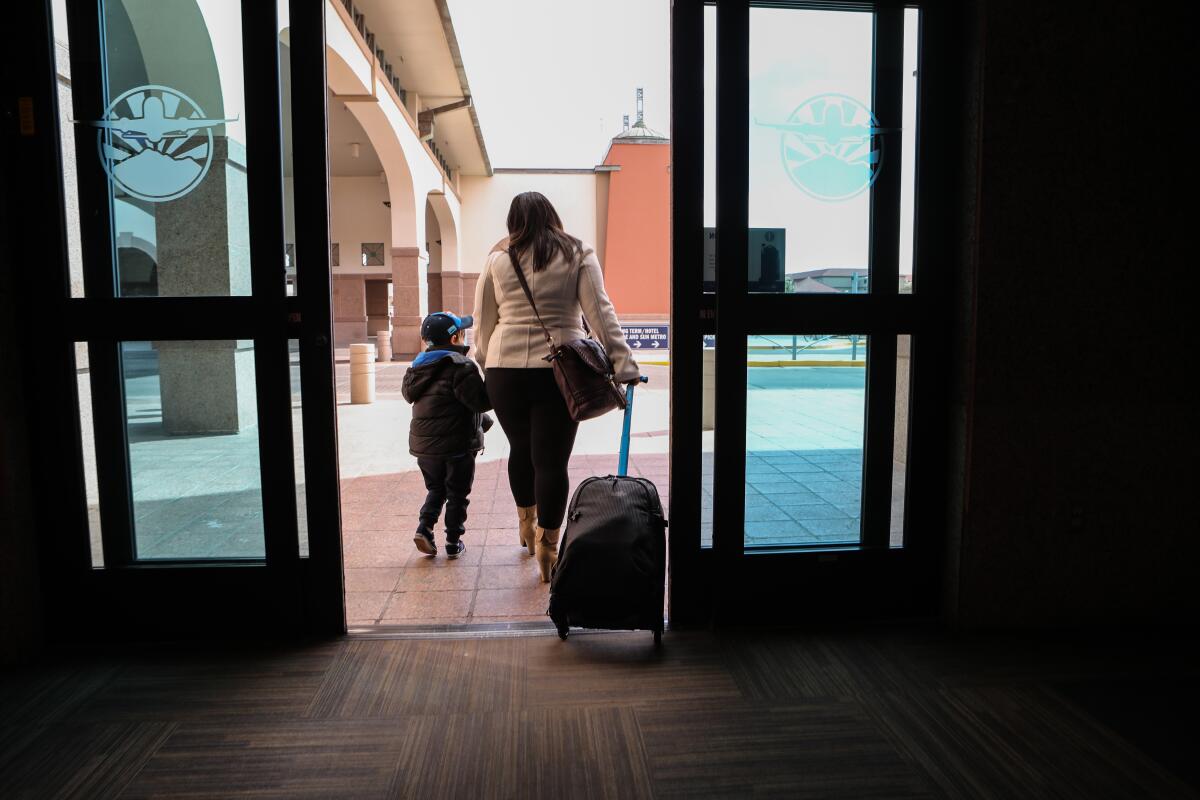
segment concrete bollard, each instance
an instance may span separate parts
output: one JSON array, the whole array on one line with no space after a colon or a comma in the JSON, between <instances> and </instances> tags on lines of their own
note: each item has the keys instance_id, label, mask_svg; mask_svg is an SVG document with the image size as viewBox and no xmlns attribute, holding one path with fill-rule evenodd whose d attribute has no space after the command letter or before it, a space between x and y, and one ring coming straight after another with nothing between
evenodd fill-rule
<instances>
[{"instance_id":1,"label":"concrete bollard","mask_svg":"<svg viewBox=\"0 0 1200 800\"><path fill-rule=\"evenodd\" d=\"M377 360L383 362L390 362L392 359L391 332L389 329L382 329L376 332L378 353Z\"/></svg>"},{"instance_id":2,"label":"concrete bollard","mask_svg":"<svg viewBox=\"0 0 1200 800\"><path fill-rule=\"evenodd\" d=\"M369 343L355 343L350 345L350 374L351 404L363 404L372 403L375 397L375 346Z\"/></svg>"}]
</instances>

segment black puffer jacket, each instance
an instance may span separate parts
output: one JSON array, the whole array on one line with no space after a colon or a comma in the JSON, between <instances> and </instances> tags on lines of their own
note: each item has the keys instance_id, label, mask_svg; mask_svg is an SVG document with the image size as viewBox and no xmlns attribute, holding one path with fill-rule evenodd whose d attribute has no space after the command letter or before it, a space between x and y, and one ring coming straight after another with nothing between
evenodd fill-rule
<instances>
[{"instance_id":1,"label":"black puffer jacket","mask_svg":"<svg viewBox=\"0 0 1200 800\"><path fill-rule=\"evenodd\" d=\"M467 348L453 345L433 346L418 356L405 374L402 384L402 396L414 405L409 437L410 454L421 457L451 457L483 449L483 432L493 424L491 418L483 413L492 407L479 371L474 361L466 356Z\"/></svg>"}]
</instances>

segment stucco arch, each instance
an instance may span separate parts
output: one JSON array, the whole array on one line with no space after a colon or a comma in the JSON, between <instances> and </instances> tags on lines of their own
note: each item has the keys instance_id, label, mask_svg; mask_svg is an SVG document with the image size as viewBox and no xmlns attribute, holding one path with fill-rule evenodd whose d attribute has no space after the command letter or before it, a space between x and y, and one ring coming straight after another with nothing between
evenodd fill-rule
<instances>
[{"instance_id":1,"label":"stucco arch","mask_svg":"<svg viewBox=\"0 0 1200 800\"><path fill-rule=\"evenodd\" d=\"M429 265L425 251L426 215L449 211L438 219L438 229L453 230L452 253L442 253L441 271L458 267L458 237L460 212L457 199L450 193L443 172L417 134L416 124L378 74L378 66L343 22L333 4L326 4L326 37L329 86L334 95L354 95L354 100L346 104L368 137L383 166L391 207L392 244L391 263L393 298L393 352L398 359L420 351L419 327L422 316L429 312ZM433 206L429 199L430 192L446 193L445 206Z\"/></svg>"},{"instance_id":2,"label":"stucco arch","mask_svg":"<svg viewBox=\"0 0 1200 800\"><path fill-rule=\"evenodd\" d=\"M456 197L443 191L435 191L428 194L426 200L427 221L426 226L429 249L428 298L431 309L435 306L460 314L472 314L476 276L464 274L461 268L459 245L460 216L461 210Z\"/></svg>"},{"instance_id":3,"label":"stucco arch","mask_svg":"<svg viewBox=\"0 0 1200 800\"><path fill-rule=\"evenodd\" d=\"M379 102L357 101L345 105L362 127L383 166L387 182L391 213L392 248L418 247L424 230L424 207L418 211L412 170L399 137ZM359 77L340 54L330 48L326 56L330 87L339 87L332 101L337 102L336 94L367 91L359 82ZM347 85L355 88L348 91L344 89Z\"/></svg>"},{"instance_id":4,"label":"stucco arch","mask_svg":"<svg viewBox=\"0 0 1200 800\"><path fill-rule=\"evenodd\" d=\"M441 233L438 219L436 213L432 207L429 198L426 198L424 243L427 259L427 268L430 275L441 272Z\"/></svg>"},{"instance_id":5,"label":"stucco arch","mask_svg":"<svg viewBox=\"0 0 1200 800\"><path fill-rule=\"evenodd\" d=\"M148 83L163 84L186 94L198 103L207 115L224 117L226 95L232 91L240 102L241 90L231 84L241 81L241 74L231 75L232 69L221 70L218 64L229 65L219 61L209 32L229 25L230 20L220 18L219 11L193 0L128 0L124 3L110 3L103 5L107 52L120 55L106 60L109 94L114 97L131 88ZM218 126L213 132L222 134L224 126Z\"/></svg>"},{"instance_id":6,"label":"stucco arch","mask_svg":"<svg viewBox=\"0 0 1200 800\"><path fill-rule=\"evenodd\" d=\"M427 195L428 206L435 218L440 240L440 271L459 270L460 266L458 234L458 224L456 217L457 203L452 207L445 192L435 191Z\"/></svg>"}]
</instances>

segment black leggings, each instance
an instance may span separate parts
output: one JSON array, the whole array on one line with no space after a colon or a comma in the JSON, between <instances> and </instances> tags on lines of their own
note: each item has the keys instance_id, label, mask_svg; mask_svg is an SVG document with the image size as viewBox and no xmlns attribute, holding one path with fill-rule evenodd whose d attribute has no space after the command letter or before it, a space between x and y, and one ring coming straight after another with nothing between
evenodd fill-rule
<instances>
[{"instance_id":1,"label":"black leggings","mask_svg":"<svg viewBox=\"0 0 1200 800\"><path fill-rule=\"evenodd\" d=\"M486 368L486 387L499 422L509 441L511 450L508 465L509 484L516 504L522 507L537 506L538 525L547 529L560 529L565 512L569 487L568 465L578 426L571 418L549 368Z\"/></svg>"}]
</instances>

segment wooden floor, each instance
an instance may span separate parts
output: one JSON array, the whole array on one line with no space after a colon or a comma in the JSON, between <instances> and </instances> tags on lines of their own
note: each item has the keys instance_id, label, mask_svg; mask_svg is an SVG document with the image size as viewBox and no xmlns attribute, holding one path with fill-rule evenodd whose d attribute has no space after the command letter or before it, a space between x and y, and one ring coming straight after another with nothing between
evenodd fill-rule
<instances>
[{"instance_id":1,"label":"wooden floor","mask_svg":"<svg viewBox=\"0 0 1200 800\"><path fill-rule=\"evenodd\" d=\"M1184 640L1122 636L1082 640L990 638L955 639L929 630L751 634L668 633L659 653L645 633L458 640L352 640L296 646L177 647L60 661L0 675L0 798L217 797L611 798L672 797L897 798L1168 798L1197 796L1197 663Z\"/></svg>"}]
</instances>

